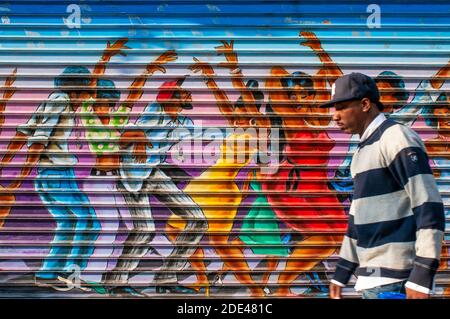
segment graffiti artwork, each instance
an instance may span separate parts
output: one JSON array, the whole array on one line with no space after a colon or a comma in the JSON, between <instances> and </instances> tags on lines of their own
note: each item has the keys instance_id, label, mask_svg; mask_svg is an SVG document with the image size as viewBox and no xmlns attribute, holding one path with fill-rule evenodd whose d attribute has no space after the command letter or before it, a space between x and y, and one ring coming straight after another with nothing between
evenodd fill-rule
<instances>
[{"instance_id":1,"label":"graffiti artwork","mask_svg":"<svg viewBox=\"0 0 450 319\"><path fill-rule=\"evenodd\" d=\"M349 168L360 137L343 135L332 121L330 110L318 106L329 99L336 78L357 70L375 78L387 116L418 131L427 148L448 218L449 210L449 89L450 67L448 13L432 17L434 12L449 12L432 4L416 12L414 8L404 17L393 17L400 4L380 4L381 17L372 17L364 4L290 3L285 5L256 1L245 4L212 1L131 3L101 4L95 1L47 3L0 3L0 69L2 97L0 103L0 296L32 297L72 296L107 297L201 296L208 297L326 297L346 226L353 188ZM450 294L446 281L449 254L447 233L435 293L444 296ZM344 292L349 296L356 296L350 285Z\"/></svg>"}]
</instances>

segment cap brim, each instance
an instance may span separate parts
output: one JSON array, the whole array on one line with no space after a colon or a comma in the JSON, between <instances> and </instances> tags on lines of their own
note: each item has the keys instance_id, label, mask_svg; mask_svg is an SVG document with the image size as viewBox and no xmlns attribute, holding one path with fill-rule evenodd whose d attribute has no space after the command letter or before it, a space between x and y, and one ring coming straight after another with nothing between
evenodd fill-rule
<instances>
[{"instance_id":1,"label":"cap brim","mask_svg":"<svg viewBox=\"0 0 450 319\"><path fill-rule=\"evenodd\" d=\"M349 101L356 99L354 98L342 98L340 99L330 100L330 101L320 105L319 107L323 108L327 108L332 107L335 105L333 104Z\"/></svg>"},{"instance_id":2,"label":"cap brim","mask_svg":"<svg viewBox=\"0 0 450 319\"><path fill-rule=\"evenodd\" d=\"M342 98L344 99L340 99L332 100L330 101L320 105L319 107L324 108L329 108L333 107L336 103L339 103L349 101L356 99L357 98ZM373 102L381 109L385 108L384 107L383 103L379 102L381 101L375 101L377 102Z\"/></svg>"}]
</instances>

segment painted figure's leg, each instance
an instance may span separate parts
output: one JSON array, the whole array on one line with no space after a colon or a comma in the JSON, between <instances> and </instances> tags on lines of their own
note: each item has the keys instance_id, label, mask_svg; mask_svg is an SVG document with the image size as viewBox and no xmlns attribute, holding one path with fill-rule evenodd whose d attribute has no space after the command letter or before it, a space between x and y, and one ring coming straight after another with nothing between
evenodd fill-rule
<instances>
[{"instance_id":1,"label":"painted figure's leg","mask_svg":"<svg viewBox=\"0 0 450 319\"><path fill-rule=\"evenodd\" d=\"M214 235L210 234L209 237L210 241L218 255L220 256L227 268L226 269L233 271L236 278L239 282L247 286L250 291L253 297L261 297L265 295L263 290L253 279L251 275L251 270L246 261L241 248L235 247L232 243L228 243L229 235Z\"/></svg>"},{"instance_id":2,"label":"painted figure's leg","mask_svg":"<svg viewBox=\"0 0 450 319\"><path fill-rule=\"evenodd\" d=\"M206 265L204 261L204 252L202 248L198 247L196 251L189 257L189 262L192 268L195 273L197 279L195 283L186 286L194 291L199 292L203 286L205 290L205 295L209 296L209 282L208 278L206 274L207 270ZM174 227L168 223L166 227L167 236L172 243L175 241L181 229Z\"/></svg>"},{"instance_id":3,"label":"painted figure's leg","mask_svg":"<svg viewBox=\"0 0 450 319\"><path fill-rule=\"evenodd\" d=\"M176 271L182 269L186 266L188 259L196 250L199 243L207 229L207 222L204 214L200 207L193 201L191 197L178 188L174 182L163 172L157 167L152 177L156 179L153 189L153 195L162 203L167 205L172 212L186 221L186 225L183 231L178 234L175 241L175 246L172 252L164 262L160 270L155 276L154 281L158 283L177 283Z\"/></svg>"},{"instance_id":4,"label":"painted figure's leg","mask_svg":"<svg viewBox=\"0 0 450 319\"><path fill-rule=\"evenodd\" d=\"M280 296L291 296L290 286L295 279L303 272L307 272L311 270L319 263L334 253L336 249L333 245L340 242L341 237L337 236L317 235L319 236L311 236L300 242L293 251L286 262L285 270L280 274L278 280L279 288L275 295ZM312 244L323 243L322 246L318 246L314 248L310 248ZM331 245L328 247L323 244L325 244Z\"/></svg>"},{"instance_id":5,"label":"painted figure's leg","mask_svg":"<svg viewBox=\"0 0 450 319\"><path fill-rule=\"evenodd\" d=\"M111 180L109 176L101 178L98 171L94 170L89 178L83 188L85 193L90 195L90 202L95 209L95 213L99 222L98 227L99 231L94 243L91 255L82 275L82 279L86 281L98 283L102 281L102 276L112 267L110 263L115 250L115 243L120 223L120 215L116 200L117 189L115 180Z\"/></svg>"},{"instance_id":6,"label":"painted figure's leg","mask_svg":"<svg viewBox=\"0 0 450 319\"><path fill-rule=\"evenodd\" d=\"M279 263L279 257L277 256L268 256L267 259L267 266L266 270L263 275L261 280L263 287L266 287L268 283L270 276L277 268Z\"/></svg>"},{"instance_id":7,"label":"painted figure's leg","mask_svg":"<svg viewBox=\"0 0 450 319\"><path fill-rule=\"evenodd\" d=\"M144 257L151 248L150 243L152 241L155 234L155 226L153 221L149 199L148 195L145 193L137 193L135 194L127 192L119 181L118 188L122 193L129 208L129 212L133 219L133 229L129 233L124 243L124 248L114 269L105 276L104 281L110 285L119 285L126 284L131 272L136 269L139 264L141 258Z\"/></svg>"},{"instance_id":8,"label":"painted figure's leg","mask_svg":"<svg viewBox=\"0 0 450 319\"><path fill-rule=\"evenodd\" d=\"M57 192L61 191L61 178L64 178L63 171L54 169L40 169L35 184L35 189L39 195L42 201L51 215L55 218L56 226L54 238L50 244L50 250L43 262L41 269L36 273L36 277L46 279L55 279L62 273L66 263L65 256L69 255L74 234L73 231L75 223L70 211L63 206L56 206L59 204L57 196ZM55 257L60 255L60 259Z\"/></svg>"},{"instance_id":9,"label":"painted figure's leg","mask_svg":"<svg viewBox=\"0 0 450 319\"><path fill-rule=\"evenodd\" d=\"M76 218L75 231L71 253L72 258L67 261L65 270L70 271L72 265L76 265L82 270L86 268L89 257L93 254L95 241L98 237L101 227L94 210L90 203L88 198L79 188L75 179L64 182L67 186L63 189L69 189L67 202L72 203L68 208Z\"/></svg>"}]
</instances>

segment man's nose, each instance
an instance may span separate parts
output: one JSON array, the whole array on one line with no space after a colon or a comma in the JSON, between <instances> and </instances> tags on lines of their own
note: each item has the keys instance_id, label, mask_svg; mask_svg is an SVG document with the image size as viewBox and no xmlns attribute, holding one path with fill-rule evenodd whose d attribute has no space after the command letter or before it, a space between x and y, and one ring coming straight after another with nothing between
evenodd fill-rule
<instances>
[{"instance_id":1,"label":"man's nose","mask_svg":"<svg viewBox=\"0 0 450 319\"><path fill-rule=\"evenodd\" d=\"M340 119L338 112L334 111L336 112L333 112L332 116L332 120L336 122Z\"/></svg>"}]
</instances>

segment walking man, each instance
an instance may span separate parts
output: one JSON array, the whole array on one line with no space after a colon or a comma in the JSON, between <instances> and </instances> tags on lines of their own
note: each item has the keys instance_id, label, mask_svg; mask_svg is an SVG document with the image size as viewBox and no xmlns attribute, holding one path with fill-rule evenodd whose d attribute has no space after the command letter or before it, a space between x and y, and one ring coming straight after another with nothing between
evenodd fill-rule
<instances>
[{"instance_id":1,"label":"walking man","mask_svg":"<svg viewBox=\"0 0 450 319\"><path fill-rule=\"evenodd\" d=\"M344 237L334 277L330 285L330 298L341 299L341 292L356 269L357 281L355 287L366 299L379 298L382 292L405 293L407 298L428 298L432 292L434 277L439 264L445 220L443 205L429 162L425 147L420 137L411 129L390 119L385 118L379 92L373 79L361 73L352 73L338 78L332 88L332 100L321 106L335 108L333 119L341 130L350 134L359 134L360 142L352 158L351 175L354 182L354 191L347 231Z\"/></svg>"}]
</instances>

